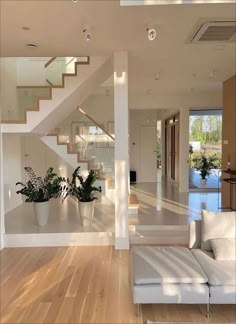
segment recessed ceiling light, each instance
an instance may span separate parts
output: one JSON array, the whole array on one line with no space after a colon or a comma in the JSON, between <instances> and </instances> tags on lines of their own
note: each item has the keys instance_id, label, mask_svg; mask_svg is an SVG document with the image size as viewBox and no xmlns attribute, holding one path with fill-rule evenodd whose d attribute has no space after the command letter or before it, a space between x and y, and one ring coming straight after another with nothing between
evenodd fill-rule
<instances>
[{"instance_id":1,"label":"recessed ceiling light","mask_svg":"<svg viewBox=\"0 0 236 324\"><path fill-rule=\"evenodd\" d=\"M30 27L24 26L22 26L22 30L29 31L31 30Z\"/></svg>"},{"instance_id":2,"label":"recessed ceiling light","mask_svg":"<svg viewBox=\"0 0 236 324\"><path fill-rule=\"evenodd\" d=\"M38 46L37 45L32 43L28 43L26 46L29 48L37 48Z\"/></svg>"}]
</instances>

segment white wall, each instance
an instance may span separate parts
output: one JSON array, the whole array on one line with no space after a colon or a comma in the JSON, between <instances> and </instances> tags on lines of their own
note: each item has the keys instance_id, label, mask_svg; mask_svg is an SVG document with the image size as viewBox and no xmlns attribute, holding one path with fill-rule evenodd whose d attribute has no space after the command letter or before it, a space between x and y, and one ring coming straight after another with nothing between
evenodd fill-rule
<instances>
[{"instance_id":1,"label":"white wall","mask_svg":"<svg viewBox=\"0 0 236 324\"><path fill-rule=\"evenodd\" d=\"M17 63L15 58L1 58L0 61L0 66L1 88L1 102L0 104L2 113L0 117L4 120L7 119L16 119L17 117L17 88L16 90L17 82Z\"/></svg>"},{"instance_id":2,"label":"white wall","mask_svg":"<svg viewBox=\"0 0 236 324\"><path fill-rule=\"evenodd\" d=\"M53 167L56 173L61 176L70 177L73 170L71 166L70 166L52 150L40 140L40 137L36 136L21 136L22 160L22 172L23 181L27 180L27 177L23 169L26 166L31 166L37 175L44 177L46 171L49 167Z\"/></svg>"},{"instance_id":3,"label":"white wall","mask_svg":"<svg viewBox=\"0 0 236 324\"><path fill-rule=\"evenodd\" d=\"M17 135L9 135L3 134L3 162L4 194L4 207L5 213L15 208L21 204L22 200L21 195L16 195L16 182L21 181L21 152L20 137Z\"/></svg>"},{"instance_id":4,"label":"white wall","mask_svg":"<svg viewBox=\"0 0 236 324\"><path fill-rule=\"evenodd\" d=\"M140 182L139 176L141 167L141 163L147 164L147 169L149 163L146 159L146 157L141 155L140 148L140 130L142 126L157 126L157 120L161 120L163 117L163 110L131 110L130 113L130 131L129 129L130 135L130 169L136 171L137 175L137 182Z\"/></svg>"},{"instance_id":5,"label":"white wall","mask_svg":"<svg viewBox=\"0 0 236 324\"><path fill-rule=\"evenodd\" d=\"M4 197L5 213L6 213L23 203L22 196L15 193L17 189L22 187L15 187L16 182L20 181L24 182L28 180L24 170L24 166L31 166L38 176L44 176L48 167L53 167L57 174L65 177L70 176L73 170L68 164L42 142L38 136L24 136L20 137L16 135L9 135L3 134L3 161L4 183Z\"/></svg>"},{"instance_id":6,"label":"white wall","mask_svg":"<svg viewBox=\"0 0 236 324\"><path fill-rule=\"evenodd\" d=\"M4 190L3 171L3 160L2 143L2 139L1 124L0 127L0 250L4 248L4 238L3 238L5 230L4 221Z\"/></svg>"},{"instance_id":7,"label":"white wall","mask_svg":"<svg viewBox=\"0 0 236 324\"><path fill-rule=\"evenodd\" d=\"M2 106L2 119L18 119L17 116L18 107L17 102L17 86L25 86L48 85L46 81L46 70L43 65L48 61L49 58L0 58L0 64L1 68L0 72L1 76L1 90L2 98L1 102Z\"/></svg>"},{"instance_id":8,"label":"white wall","mask_svg":"<svg viewBox=\"0 0 236 324\"><path fill-rule=\"evenodd\" d=\"M212 92L208 94L204 94L198 93L200 94L178 95L170 95L166 96L162 95L151 95L129 94L129 109L136 109L134 110L141 109L139 110L148 109L176 109L179 111L180 107L192 107L190 108L199 107L222 107L222 91L217 92Z\"/></svg>"}]
</instances>

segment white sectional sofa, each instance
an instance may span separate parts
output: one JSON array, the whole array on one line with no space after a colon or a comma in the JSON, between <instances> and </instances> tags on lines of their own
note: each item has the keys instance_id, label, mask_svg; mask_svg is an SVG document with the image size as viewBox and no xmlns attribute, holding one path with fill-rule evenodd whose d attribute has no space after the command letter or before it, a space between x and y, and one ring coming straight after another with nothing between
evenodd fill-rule
<instances>
[{"instance_id":1,"label":"white sectional sofa","mask_svg":"<svg viewBox=\"0 0 236 324\"><path fill-rule=\"evenodd\" d=\"M208 279L201 267L188 248L180 247L146 247L134 247L132 250L133 287L133 301L135 304L152 303L164 303L209 304L209 291L207 283Z\"/></svg>"},{"instance_id":2,"label":"white sectional sofa","mask_svg":"<svg viewBox=\"0 0 236 324\"><path fill-rule=\"evenodd\" d=\"M236 263L235 256L236 222L236 212L220 213L216 213L203 211L202 221L195 221L190 224L190 233L189 248L177 247L136 247L132 248L132 278L133 300L134 304L153 303L162 303L207 304L209 313L209 304L236 304Z\"/></svg>"},{"instance_id":3,"label":"white sectional sofa","mask_svg":"<svg viewBox=\"0 0 236 324\"><path fill-rule=\"evenodd\" d=\"M236 253L235 249L236 241L236 212L232 212L216 213L203 211L203 216L201 221L195 221L190 223L190 239L189 246L193 255L201 266L208 279L209 293L209 300L210 304L236 304ZM213 241L213 249L212 246L212 240Z\"/></svg>"}]
</instances>

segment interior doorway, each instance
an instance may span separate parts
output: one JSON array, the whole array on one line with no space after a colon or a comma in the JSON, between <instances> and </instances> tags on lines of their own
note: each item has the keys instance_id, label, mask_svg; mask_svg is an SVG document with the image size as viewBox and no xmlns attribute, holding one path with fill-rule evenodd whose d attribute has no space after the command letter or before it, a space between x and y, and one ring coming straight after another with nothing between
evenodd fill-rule
<instances>
[{"instance_id":1,"label":"interior doorway","mask_svg":"<svg viewBox=\"0 0 236 324\"><path fill-rule=\"evenodd\" d=\"M151 183L161 182L162 178L163 166L165 159L165 155L163 159L164 152L163 141L163 125L164 125L163 118L164 111L160 110L131 110L130 113L129 136L130 144L129 148L130 152L130 170L132 173L136 173L136 183L153 182Z\"/></svg>"},{"instance_id":2,"label":"interior doorway","mask_svg":"<svg viewBox=\"0 0 236 324\"><path fill-rule=\"evenodd\" d=\"M156 146L157 130L156 126L141 126L140 133L140 176L141 182L156 182L157 180L157 162L156 157L157 151Z\"/></svg>"}]
</instances>

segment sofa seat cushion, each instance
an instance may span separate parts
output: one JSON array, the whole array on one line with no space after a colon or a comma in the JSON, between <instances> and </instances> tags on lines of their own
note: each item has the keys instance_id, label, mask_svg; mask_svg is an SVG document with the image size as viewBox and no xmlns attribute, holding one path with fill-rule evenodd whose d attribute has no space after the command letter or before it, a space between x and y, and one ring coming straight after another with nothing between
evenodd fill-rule
<instances>
[{"instance_id":1,"label":"sofa seat cushion","mask_svg":"<svg viewBox=\"0 0 236 324\"><path fill-rule=\"evenodd\" d=\"M134 284L156 284L179 283L206 283L208 280L205 274L189 249L181 247L134 247L132 250L132 271Z\"/></svg>"},{"instance_id":2,"label":"sofa seat cushion","mask_svg":"<svg viewBox=\"0 0 236 324\"><path fill-rule=\"evenodd\" d=\"M193 249L192 252L196 259L198 261L202 268L208 278L208 283L211 285L235 285L236 283L236 262L232 261L223 261L215 260L214 255L212 252L198 249Z\"/></svg>"}]
</instances>

